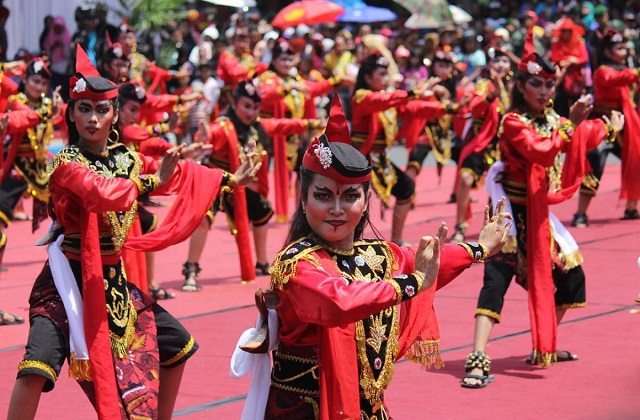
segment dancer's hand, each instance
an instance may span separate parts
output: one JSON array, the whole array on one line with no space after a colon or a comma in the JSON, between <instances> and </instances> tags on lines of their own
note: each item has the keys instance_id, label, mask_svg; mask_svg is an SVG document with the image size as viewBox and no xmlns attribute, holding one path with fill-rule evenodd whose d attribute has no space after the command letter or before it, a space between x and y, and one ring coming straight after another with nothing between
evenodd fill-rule
<instances>
[{"instance_id":1,"label":"dancer's hand","mask_svg":"<svg viewBox=\"0 0 640 420\"><path fill-rule=\"evenodd\" d=\"M193 159L197 160L207 151L212 149L214 145L197 142L193 142L185 147L182 153L182 157L186 159Z\"/></svg>"},{"instance_id":2,"label":"dancer's hand","mask_svg":"<svg viewBox=\"0 0 640 420\"><path fill-rule=\"evenodd\" d=\"M157 171L155 175L161 185L169 181L175 170L175 168L186 146L183 144L179 145L170 149L166 152L161 164Z\"/></svg>"},{"instance_id":3,"label":"dancer's hand","mask_svg":"<svg viewBox=\"0 0 640 420\"><path fill-rule=\"evenodd\" d=\"M618 111L613 110L610 118L605 115L601 116L607 125L611 126L616 133L621 132L624 127L625 121L624 114Z\"/></svg>"},{"instance_id":4,"label":"dancer's hand","mask_svg":"<svg viewBox=\"0 0 640 420\"><path fill-rule=\"evenodd\" d=\"M262 166L262 162L255 163L253 158L258 155L256 151L256 145L254 141L250 141L248 145L248 150L237 169L234 174L234 182L238 185L247 185L252 182L252 181Z\"/></svg>"},{"instance_id":5,"label":"dancer's hand","mask_svg":"<svg viewBox=\"0 0 640 420\"><path fill-rule=\"evenodd\" d=\"M210 135L210 130L209 125L207 122L203 121L199 121L198 125L198 129L194 136L194 141L197 142L201 143L205 143L207 142Z\"/></svg>"},{"instance_id":6,"label":"dancer's hand","mask_svg":"<svg viewBox=\"0 0 640 420\"><path fill-rule=\"evenodd\" d=\"M496 208L496 213L491 217L489 216L490 212L489 206L485 206L483 226L479 235L478 243L486 247L489 256L494 255L500 251L506 242L512 223L513 218L511 214L505 211L506 207L506 198L502 197L499 201Z\"/></svg>"},{"instance_id":7,"label":"dancer's hand","mask_svg":"<svg viewBox=\"0 0 640 420\"><path fill-rule=\"evenodd\" d=\"M586 95L579 99L570 107L569 116L570 121L576 126L578 125L586 119L587 119L593 108L593 106L591 103L592 99L592 95Z\"/></svg>"},{"instance_id":8,"label":"dancer's hand","mask_svg":"<svg viewBox=\"0 0 640 420\"><path fill-rule=\"evenodd\" d=\"M442 222L435 236L425 236L421 238L416 255L414 268L414 272L423 278L422 291L428 288L436 281L440 265L440 249L446 238L448 231L447 224Z\"/></svg>"}]
</instances>

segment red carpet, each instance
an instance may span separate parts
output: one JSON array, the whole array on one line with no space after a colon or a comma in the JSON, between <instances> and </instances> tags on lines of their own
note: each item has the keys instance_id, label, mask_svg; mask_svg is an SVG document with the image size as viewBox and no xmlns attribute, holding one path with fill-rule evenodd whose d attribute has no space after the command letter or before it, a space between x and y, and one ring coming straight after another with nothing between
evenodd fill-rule
<instances>
[{"instance_id":1,"label":"red carpet","mask_svg":"<svg viewBox=\"0 0 640 420\"><path fill-rule=\"evenodd\" d=\"M572 230L584 253L588 288L588 308L569 311L560 330L559 346L580 355L580 361L558 364L549 369L532 367L524 363L530 349L529 325L525 292L515 284L508 293L502 323L496 327L488 352L492 358L496 381L483 390L462 389L459 385L465 358L471 348L475 304L482 281L482 267L473 267L441 292L436 299L442 334L441 347L446 365L443 369L424 372L410 362L400 362L385 401L396 419L539 418L576 419L638 419L638 391L640 387L640 361L637 350L640 331L640 306L632 302L640 287L640 272L636 264L640 251L640 221L619 221L625 207L617 200L620 166L608 166L600 194L595 198L589 213L591 225L588 229ZM211 231L201 266L202 292L189 294L177 291L182 283L180 272L187 253L186 242L157 254L156 273L162 285L176 292L178 298L161 304L178 317L200 342L201 349L188 364L176 408L176 417L187 419L239 419L249 379L238 381L229 378L229 360L238 336L254 324L253 292L256 287L266 287L269 279L262 277L253 285L239 285L237 251L222 214ZM5 262L9 269L0 279L0 308L23 317L27 315L30 288L46 257L45 249L32 246L45 229L31 236L29 223L17 222L8 230L9 240ZM441 219L453 225L454 204L444 204L450 194L455 169L447 167L438 186L434 168L425 168L419 179L416 210L410 213L404 240L416 243L421 235L434 233ZM79 387L68 378L65 366L55 389L42 397L37 419L94 419L95 414ZM0 418L5 417L18 363L21 359L29 326L0 326ZM282 245L287 226L270 224L269 253L273 256ZM387 237L391 222L391 211L387 211L383 222L379 218L379 200L373 199L375 226ZM478 190L470 236L477 235L485 194ZM576 197L553 209L563 222L569 222L576 206ZM167 208L152 209L163 216Z\"/></svg>"}]
</instances>

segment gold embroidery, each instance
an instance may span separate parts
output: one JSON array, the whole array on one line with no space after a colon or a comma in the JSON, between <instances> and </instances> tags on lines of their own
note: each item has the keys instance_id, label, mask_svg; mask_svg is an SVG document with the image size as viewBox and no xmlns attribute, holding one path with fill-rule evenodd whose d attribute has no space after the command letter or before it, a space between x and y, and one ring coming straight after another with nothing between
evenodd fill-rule
<instances>
[{"instance_id":1,"label":"gold embroidery","mask_svg":"<svg viewBox=\"0 0 640 420\"><path fill-rule=\"evenodd\" d=\"M377 272L383 273L384 271L382 264L385 260L385 256L377 255L373 247L369 246L365 249L359 249L358 251L360 256L364 258L366 264L370 267L372 271Z\"/></svg>"},{"instance_id":2,"label":"gold embroidery","mask_svg":"<svg viewBox=\"0 0 640 420\"><path fill-rule=\"evenodd\" d=\"M128 316L126 316L126 324L124 335L120 336L110 330L109 333L112 351L115 356L121 359L127 359L129 347L135 337L135 323L137 319L137 313L131 300L128 301ZM117 321L113 317L112 309L107 304L107 310L112 316L112 320Z\"/></svg>"},{"instance_id":3,"label":"gold embroidery","mask_svg":"<svg viewBox=\"0 0 640 420\"><path fill-rule=\"evenodd\" d=\"M380 353L383 342L387 340L387 336L385 334L386 327L382 321L383 314L381 313L379 314L370 316L371 321L371 325L369 329L370 337L366 339L366 343L372 348L374 349L376 353Z\"/></svg>"},{"instance_id":4,"label":"gold embroidery","mask_svg":"<svg viewBox=\"0 0 640 420\"><path fill-rule=\"evenodd\" d=\"M55 382L57 379L57 375L53 369L48 365L40 361L32 360L25 360L20 362L18 366L18 371L31 368L34 369L38 369L50 375Z\"/></svg>"},{"instance_id":5,"label":"gold embroidery","mask_svg":"<svg viewBox=\"0 0 640 420\"><path fill-rule=\"evenodd\" d=\"M191 336L188 342L179 353L175 355L175 356L164 362L160 362L160 366L164 367L166 366L170 366L179 361L189 353L193 348L195 344L195 339Z\"/></svg>"}]
</instances>

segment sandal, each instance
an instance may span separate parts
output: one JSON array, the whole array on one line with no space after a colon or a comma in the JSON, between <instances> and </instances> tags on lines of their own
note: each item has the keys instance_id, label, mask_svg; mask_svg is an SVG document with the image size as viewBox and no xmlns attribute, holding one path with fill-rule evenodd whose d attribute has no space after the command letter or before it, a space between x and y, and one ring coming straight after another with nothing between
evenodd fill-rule
<instances>
[{"instance_id":1,"label":"sandal","mask_svg":"<svg viewBox=\"0 0 640 420\"><path fill-rule=\"evenodd\" d=\"M637 209L626 209L623 216L620 220L635 220L640 219L640 214Z\"/></svg>"},{"instance_id":2,"label":"sandal","mask_svg":"<svg viewBox=\"0 0 640 420\"><path fill-rule=\"evenodd\" d=\"M464 243L465 241L465 232L468 226L468 224L464 222L460 222L462 223L456 223L455 228L455 232L452 236L450 240L450 243L457 244Z\"/></svg>"},{"instance_id":3,"label":"sandal","mask_svg":"<svg viewBox=\"0 0 640 420\"><path fill-rule=\"evenodd\" d=\"M473 389L486 387L487 385L495 380L494 376L489 374L491 361L490 357L481 351L472 351L467 357L465 363L465 369L466 373L465 377L461 382L461 386L465 388L469 388ZM470 384L472 383L465 382L465 379L472 379L480 381L480 383ZM472 374L471 373L474 369L478 369L482 370L482 375Z\"/></svg>"},{"instance_id":4,"label":"sandal","mask_svg":"<svg viewBox=\"0 0 640 420\"><path fill-rule=\"evenodd\" d=\"M577 355L565 350L556 350L556 362L576 361L580 359ZM534 357L533 354L526 359L526 363L532 365L538 365L538 356Z\"/></svg>"},{"instance_id":5,"label":"sandal","mask_svg":"<svg viewBox=\"0 0 640 420\"><path fill-rule=\"evenodd\" d=\"M256 275L261 276L271 275L270 274L270 265L268 262L262 263L257 262L255 267L256 271Z\"/></svg>"},{"instance_id":6,"label":"sandal","mask_svg":"<svg viewBox=\"0 0 640 420\"><path fill-rule=\"evenodd\" d=\"M184 263L182 273L185 277L185 281L181 287L181 291L186 292L197 292L201 290L202 286L197 284L197 277L201 270L201 268L198 262L188 261Z\"/></svg>"},{"instance_id":7,"label":"sandal","mask_svg":"<svg viewBox=\"0 0 640 420\"><path fill-rule=\"evenodd\" d=\"M25 320L19 316L13 315L4 311L0 310L0 326L5 325L15 325L22 324L26 321Z\"/></svg>"},{"instance_id":8,"label":"sandal","mask_svg":"<svg viewBox=\"0 0 640 420\"><path fill-rule=\"evenodd\" d=\"M149 291L151 295L156 301L159 300L163 300L172 299L176 297L176 295L172 293L161 287L159 287L155 289L149 288Z\"/></svg>"},{"instance_id":9,"label":"sandal","mask_svg":"<svg viewBox=\"0 0 640 420\"><path fill-rule=\"evenodd\" d=\"M584 213L578 213L580 212L573 214L573 218L571 224L572 227L584 228L588 227L588 218L586 214Z\"/></svg>"}]
</instances>

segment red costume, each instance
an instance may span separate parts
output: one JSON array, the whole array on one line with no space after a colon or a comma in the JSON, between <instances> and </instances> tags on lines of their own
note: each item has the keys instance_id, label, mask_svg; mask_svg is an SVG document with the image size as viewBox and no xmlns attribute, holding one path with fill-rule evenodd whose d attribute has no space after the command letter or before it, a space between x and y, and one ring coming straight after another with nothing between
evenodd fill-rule
<instances>
[{"instance_id":1,"label":"red costume","mask_svg":"<svg viewBox=\"0 0 640 420\"><path fill-rule=\"evenodd\" d=\"M640 182L638 182L640 175L640 116L634 104L631 88L634 84L640 83L640 69L617 68L607 65L602 65L594 73L594 111L600 114L610 114L611 110L617 110L623 112L625 119L625 125L622 135L621 143L622 177L619 198L634 201L640 200Z\"/></svg>"},{"instance_id":2,"label":"red costume","mask_svg":"<svg viewBox=\"0 0 640 420\"><path fill-rule=\"evenodd\" d=\"M405 138L405 145L409 148L416 144L418 137L428 120L441 117L446 113L446 107L438 101L415 100L408 92L400 90L392 92L375 92L365 89L359 89L354 94L352 102L352 129L353 145L363 154L370 157L373 167L373 187L383 203L388 204L392 189L397 180L397 172L391 168L391 162L387 153L398 138ZM396 198L407 200L411 199L414 191L405 191L404 196ZM402 129L399 133L398 120L403 119Z\"/></svg>"},{"instance_id":3,"label":"red costume","mask_svg":"<svg viewBox=\"0 0 640 420\"><path fill-rule=\"evenodd\" d=\"M242 139L239 139L238 130L238 125L243 126L236 118L221 117L209 126L210 134L207 142L214 146L210 160L213 165L230 172L236 172L244 155L244 148L249 140L255 140L257 148L258 158L263 164L257 176L258 192L265 200L268 195L269 188L268 181L268 157L261 140L261 132L271 137L277 133L283 136L298 134L305 131L308 127L308 121L296 119L274 119L266 118L260 119L250 127L241 127L243 132ZM249 237L249 220L244 186L234 186L233 191L233 219L230 218L232 232L235 236L239 251L241 270L241 277L243 281L255 280L255 271L251 255L247 252L251 247Z\"/></svg>"},{"instance_id":4,"label":"red costume","mask_svg":"<svg viewBox=\"0 0 640 420\"><path fill-rule=\"evenodd\" d=\"M299 76L293 76L281 77L273 71L268 71L259 76L259 87L262 94L261 115L267 117L280 118L315 118L315 106L312 98L325 95L331 92L337 80L332 78L321 82L312 82L304 80ZM288 220L289 171L296 168L300 144L298 136L288 136L279 133L273 136L273 150L275 165L276 205L276 222L283 223ZM308 88L308 95L288 87L287 82L303 82Z\"/></svg>"}]
</instances>

